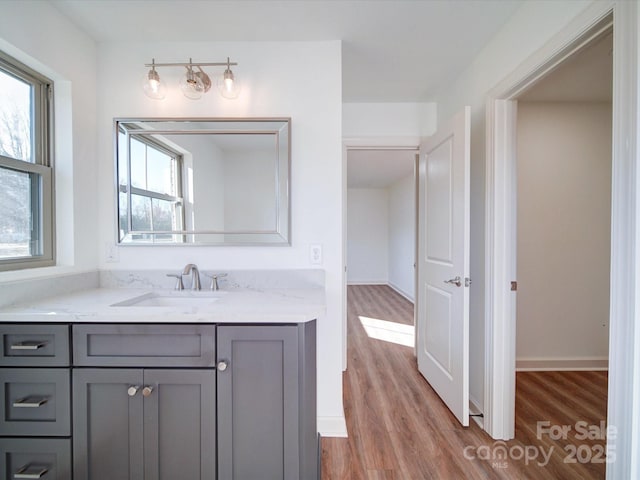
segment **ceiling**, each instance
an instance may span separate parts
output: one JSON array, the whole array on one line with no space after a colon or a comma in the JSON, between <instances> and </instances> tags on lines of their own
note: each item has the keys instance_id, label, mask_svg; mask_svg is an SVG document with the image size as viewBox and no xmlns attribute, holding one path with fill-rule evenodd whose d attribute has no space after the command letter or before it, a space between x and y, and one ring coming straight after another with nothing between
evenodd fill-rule
<instances>
[{"instance_id":1,"label":"ceiling","mask_svg":"<svg viewBox=\"0 0 640 480\"><path fill-rule=\"evenodd\" d=\"M611 102L613 87L613 66L612 62L613 40L612 31L591 42L578 52L571 56L545 77L537 82L527 91L518 97L518 101L539 102Z\"/></svg>"},{"instance_id":2,"label":"ceiling","mask_svg":"<svg viewBox=\"0 0 640 480\"><path fill-rule=\"evenodd\" d=\"M414 173L414 169L416 150L349 150L347 158L347 188L386 188L396 182Z\"/></svg>"},{"instance_id":3,"label":"ceiling","mask_svg":"<svg viewBox=\"0 0 640 480\"><path fill-rule=\"evenodd\" d=\"M612 64L613 36L611 30L586 45L563 62L545 77L537 82L527 91L518 97L518 101L533 102L612 102L613 75ZM373 150L349 150L347 160L347 182L349 188L385 188L408 175L413 173L415 151Z\"/></svg>"},{"instance_id":4,"label":"ceiling","mask_svg":"<svg viewBox=\"0 0 640 480\"><path fill-rule=\"evenodd\" d=\"M341 40L343 48L342 66L343 102L418 102L432 100L437 89L456 78L525 0L203 0L48 0L61 12L98 42L127 41L302 41Z\"/></svg>"}]
</instances>

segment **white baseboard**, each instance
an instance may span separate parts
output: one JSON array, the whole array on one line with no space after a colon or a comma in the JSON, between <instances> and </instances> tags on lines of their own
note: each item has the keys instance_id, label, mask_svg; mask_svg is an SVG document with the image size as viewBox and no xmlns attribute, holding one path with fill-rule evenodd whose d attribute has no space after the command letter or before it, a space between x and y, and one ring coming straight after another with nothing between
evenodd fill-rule
<instances>
[{"instance_id":1,"label":"white baseboard","mask_svg":"<svg viewBox=\"0 0 640 480\"><path fill-rule=\"evenodd\" d=\"M470 413L476 414L479 413L483 413L483 409L480 407L480 403L477 401L470 395L469 397L469 401Z\"/></svg>"},{"instance_id":2,"label":"white baseboard","mask_svg":"<svg viewBox=\"0 0 640 480\"><path fill-rule=\"evenodd\" d=\"M344 438L348 437L345 416L341 416L339 417L317 417L317 424L318 432L323 437L339 437Z\"/></svg>"},{"instance_id":3,"label":"white baseboard","mask_svg":"<svg viewBox=\"0 0 640 480\"><path fill-rule=\"evenodd\" d=\"M407 292L390 282L387 285L396 292L412 303L414 303L414 298Z\"/></svg>"},{"instance_id":4,"label":"white baseboard","mask_svg":"<svg viewBox=\"0 0 640 480\"><path fill-rule=\"evenodd\" d=\"M608 358L604 357L594 357L590 358L534 358L526 359L524 358L516 360L516 371L604 371L608 370Z\"/></svg>"}]
</instances>

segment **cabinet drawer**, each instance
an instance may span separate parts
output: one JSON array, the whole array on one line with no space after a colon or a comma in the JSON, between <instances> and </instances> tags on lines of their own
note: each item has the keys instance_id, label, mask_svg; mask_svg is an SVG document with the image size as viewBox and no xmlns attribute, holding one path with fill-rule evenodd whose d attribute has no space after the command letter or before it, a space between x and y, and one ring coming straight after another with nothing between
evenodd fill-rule
<instances>
[{"instance_id":1,"label":"cabinet drawer","mask_svg":"<svg viewBox=\"0 0 640 480\"><path fill-rule=\"evenodd\" d=\"M20 325L0 324L0 333L2 337L1 347L0 366L66 366L70 365L69 344L69 327L65 325L25 324Z\"/></svg>"},{"instance_id":2,"label":"cabinet drawer","mask_svg":"<svg viewBox=\"0 0 640 480\"><path fill-rule=\"evenodd\" d=\"M215 326L211 325L73 325L73 353L75 366L117 366L140 367L156 366L187 367L209 367L215 365Z\"/></svg>"},{"instance_id":3,"label":"cabinet drawer","mask_svg":"<svg viewBox=\"0 0 640 480\"><path fill-rule=\"evenodd\" d=\"M0 439L0 480L7 480L31 479L38 478L44 480L71 480L71 448L69 439Z\"/></svg>"},{"instance_id":4,"label":"cabinet drawer","mask_svg":"<svg viewBox=\"0 0 640 480\"><path fill-rule=\"evenodd\" d=\"M0 397L1 401L0 436L66 436L70 435L70 373L68 369L46 369L32 368L28 369L4 368L0 370Z\"/></svg>"}]
</instances>

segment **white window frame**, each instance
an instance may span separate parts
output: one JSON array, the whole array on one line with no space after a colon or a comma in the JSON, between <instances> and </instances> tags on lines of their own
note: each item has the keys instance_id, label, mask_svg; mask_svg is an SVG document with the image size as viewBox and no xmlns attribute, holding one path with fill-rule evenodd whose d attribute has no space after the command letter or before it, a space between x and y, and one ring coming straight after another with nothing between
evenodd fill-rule
<instances>
[{"instance_id":1,"label":"white window frame","mask_svg":"<svg viewBox=\"0 0 640 480\"><path fill-rule=\"evenodd\" d=\"M147 198L173 202L174 230L184 230L185 218L182 175L183 155L157 140L153 140L143 135L139 135L119 129L117 135L124 134L127 151L130 152L130 143L132 138L143 144L148 148L154 149L171 157L175 165L175 173L177 190L176 195L169 195L154 191L139 188L132 185L131 172L127 170L127 185L118 184L118 192L127 194L128 223L127 228L129 235L140 236L139 240L151 234L153 238L145 239L149 243L162 243L162 239L158 242L155 236L164 233L173 235L173 242L185 241L182 235L176 235L171 231L161 231L153 228L153 213L151 219L152 230L132 230L131 196L136 195ZM120 217L118 213L118 229L121 230ZM126 165L130 165L130 153L127 154L128 161ZM121 178L118 174L118 183ZM119 241L122 241L119 234Z\"/></svg>"},{"instance_id":2,"label":"white window frame","mask_svg":"<svg viewBox=\"0 0 640 480\"><path fill-rule=\"evenodd\" d=\"M32 255L28 257L19 257L0 259L0 271L4 271L51 266L56 264L55 230L54 178L53 157L53 82L49 79L15 59L0 51L0 70L32 85L32 110L31 114L33 142L33 163L0 155L0 167L6 168L28 174L36 174L40 177L37 184L32 183L32 197L39 207L32 207L32 212L37 209L39 222L34 222L32 229ZM42 253L33 255L34 243L33 238L37 239L38 249Z\"/></svg>"}]
</instances>

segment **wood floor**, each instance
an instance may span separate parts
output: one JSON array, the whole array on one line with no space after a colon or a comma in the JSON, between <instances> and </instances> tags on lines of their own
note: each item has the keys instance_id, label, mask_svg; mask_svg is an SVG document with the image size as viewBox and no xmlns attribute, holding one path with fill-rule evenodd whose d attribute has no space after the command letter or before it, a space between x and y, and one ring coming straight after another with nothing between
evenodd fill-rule
<instances>
[{"instance_id":1,"label":"wood floor","mask_svg":"<svg viewBox=\"0 0 640 480\"><path fill-rule=\"evenodd\" d=\"M403 479L410 480L433 479L441 480L484 479L604 479L605 463L598 463L605 440L584 440L576 438L576 421L584 421L588 426L598 425L606 418L607 377L605 372L581 372L517 373L516 439L508 442L495 442L472 421L469 428L462 428L428 384L418 372L412 348L372 337L367 334L359 317L369 326L373 321L377 331L371 332L373 337L384 337L384 329L391 331L413 323L413 305L387 286L349 286L348 291L348 369L343 378L344 404L349 438L323 438L322 443L322 479L377 480ZM570 425L571 429L566 438L555 441L545 432L538 439L537 421L548 421L550 426ZM492 458L494 453L501 453L500 446L506 447L509 453L506 459ZM377 322L367 319L380 319L391 323ZM531 459L536 454L537 458L526 461L526 451ZM577 463L564 463L574 458Z\"/></svg>"}]
</instances>

